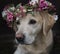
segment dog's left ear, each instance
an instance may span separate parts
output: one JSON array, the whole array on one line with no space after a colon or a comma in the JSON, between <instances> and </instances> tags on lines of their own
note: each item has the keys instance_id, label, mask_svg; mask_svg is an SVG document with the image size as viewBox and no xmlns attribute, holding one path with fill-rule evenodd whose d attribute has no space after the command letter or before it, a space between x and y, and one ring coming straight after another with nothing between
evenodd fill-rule
<instances>
[{"instance_id":1,"label":"dog's left ear","mask_svg":"<svg viewBox=\"0 0 60 54\"><path fill-rule=\"evenodd\" d=\"M44 12L42 13L43 23L43 34L46 36L49 31L53 26L56 21L55 22L54 17L49 14L47 13L49 12Z\"/></svg>"}]
</instances>

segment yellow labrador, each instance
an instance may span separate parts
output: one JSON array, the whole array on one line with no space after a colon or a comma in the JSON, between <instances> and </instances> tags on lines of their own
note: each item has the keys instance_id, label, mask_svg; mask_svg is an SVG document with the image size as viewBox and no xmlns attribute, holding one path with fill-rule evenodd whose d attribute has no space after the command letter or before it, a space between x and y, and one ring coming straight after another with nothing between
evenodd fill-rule
<instances>
[{"instance_id":1,"label":"yellow labrador","mask_svg":"<svg viewBox=\"0 0 60 54\"><path fill-rule=\"evenodd\" d=\"M39 12L34 13L34 15L30 14L28 14L23 18L19 19L21 18L17 17L16 21L18 21L17 26L16 37L17 39L21 37L23 38L24 36L24 44L19 44L17 47L16 52L15 50L14 54L48 54L52 45L53 41L53 35L51 29L55 22L54 18L52 18L54 17L49 14L47 13L49 12L44 11L42 12L39 13ZM17 42L19 42L18 39Z\"/></svg>"}]
</instances>

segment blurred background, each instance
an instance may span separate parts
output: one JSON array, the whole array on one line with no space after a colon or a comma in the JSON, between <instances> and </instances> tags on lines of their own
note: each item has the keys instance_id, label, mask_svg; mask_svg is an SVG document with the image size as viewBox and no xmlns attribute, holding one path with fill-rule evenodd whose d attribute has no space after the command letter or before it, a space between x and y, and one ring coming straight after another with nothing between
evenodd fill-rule
<instances>
[{"instance_id":1,"label":"blurred background","mask_svg":"<svg viewBox=\"0 0 60 54\"><path fill-rule=\"evenodd\" d=\"M14 3L12 4L16 5L21 2L21 3L25 4L28 3L29 0L0 0L0 54L13 54L13 52L14 52L16 48L14 46L15 33L13 29L8 27L5 20L2 18L1 13L4 7L8 4ZM57 21L54 25L52 29L53 30L54 38L54 43L52 51L51 49L51 54L60 54L60 13L59 8L60 10L59 2L60 4L59 0L47 0L53 3L56 7L58 16L58 20Z\"/></svg>"}]
</instances>

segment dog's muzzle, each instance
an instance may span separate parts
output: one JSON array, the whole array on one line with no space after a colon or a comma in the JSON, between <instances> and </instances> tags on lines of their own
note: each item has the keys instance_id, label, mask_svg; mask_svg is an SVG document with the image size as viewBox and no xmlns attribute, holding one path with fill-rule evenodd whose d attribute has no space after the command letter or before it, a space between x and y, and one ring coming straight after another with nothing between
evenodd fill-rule
<instances>
[{"instance_id":1,"label":"dog's muzzle","mask_svg":"<svg viewBox=\"0 0 60 54\"><path fill-rule=\"evenodd\" d=\"M16 34L16 39L18 43L24 44L25 35L20 33L18 34Z\"/></svg>"}]
</instances>

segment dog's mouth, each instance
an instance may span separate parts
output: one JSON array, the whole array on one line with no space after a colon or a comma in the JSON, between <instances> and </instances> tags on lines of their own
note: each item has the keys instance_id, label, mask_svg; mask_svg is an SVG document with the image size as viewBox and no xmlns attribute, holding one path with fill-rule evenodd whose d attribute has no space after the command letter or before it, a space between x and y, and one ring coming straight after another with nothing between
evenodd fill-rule
<instances>
[{"instance_id":1,"label":"dog's mouth","mask_svg":"<svg viewBox=\"0 0 60 54\"><path fill-rule=\"evenodd\" d=\"M16 38L17 43L18 45L20 44L27 45L31 45L27 43L24 41L24 38ZM32 43L31 42L31 44L32 44Z\"/></svg>"},{"instance_id":2,"label":"dog's mouth","mask_svg":"<svg viewBox=\"0 0 60 54\"><path fill-rule=\"evenodd\" d=\"M16 39L19 45L20 44L24 44L24 38L16 38Z\"/></svg>"},{"instance_id":3,"label":"dog's mouth","mask_svg":"<svg viewBox=\"0 0 60 54\"><path fill-rule=\"evenodd\" d=\"M26 43L25 42L23 39L17 39L18 43L19 46L19 44L26 45L31 45Z\"/></svg>"}]
</instances>

